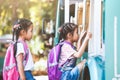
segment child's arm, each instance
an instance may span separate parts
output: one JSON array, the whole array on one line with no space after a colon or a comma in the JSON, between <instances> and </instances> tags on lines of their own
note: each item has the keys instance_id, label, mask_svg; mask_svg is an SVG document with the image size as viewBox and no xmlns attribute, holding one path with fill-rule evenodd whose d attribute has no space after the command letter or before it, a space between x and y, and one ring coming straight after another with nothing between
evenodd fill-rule
<instances>
[{"instance_id":1,"label":"child's arm","mask_svg":"<svg viewBox=\"0 0 120 80\"><path fill-rule=\"evenodd\" d=\"M79 39L77 43L77 50L79 50L79 48L80 48L82 44L82 40L85 36L86 35L86 31L82 31L80 35Z\"/></svg>"},{"instance_id":2,"label":"child's arm","mask_svg":"<svg viewBox=\"0 0 120 80\"><path fill-rule=\"evenodd\" d=\"M92 36L92 35L89 31L89 34L88 32L81 46L78 50L78 52L76 52L73 56L78 58L82 56L86 47L86 45L87 45L89 40Z\"/></svg>"},{"instance_id":3,"label":"child's arm","mask_svg":"<svg viewBox=\"0 0 120 80\"><path fill-rule=\"evenodd\" d=\"M25 77L24 71L23 60L24 56L23 58L23 53L20 53L17 57L17 62L18 70L20 75L20 79L22 80L26 80Z\"/></svg>"}]
</instances>

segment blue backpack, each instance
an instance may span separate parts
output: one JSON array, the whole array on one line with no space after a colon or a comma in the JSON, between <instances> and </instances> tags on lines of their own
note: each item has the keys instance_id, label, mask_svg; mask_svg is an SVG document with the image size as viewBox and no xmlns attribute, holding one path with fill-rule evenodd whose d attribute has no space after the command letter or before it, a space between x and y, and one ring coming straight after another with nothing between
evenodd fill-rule
<instances>
[{"instance_id":1,"label":"blue backpack","mask_svg":"<svg viewBox=\"0 0 120 80\"><path fill-rule=\"evenodd\" d=\"M58 66L60 54L61 52L61 48L64 42L62 42L58 44L52 48L48 55L48 59L47 64L48 74L49 80L60 80L60 79L62 72L60 71Z\"/></svg>"}]
</instances>

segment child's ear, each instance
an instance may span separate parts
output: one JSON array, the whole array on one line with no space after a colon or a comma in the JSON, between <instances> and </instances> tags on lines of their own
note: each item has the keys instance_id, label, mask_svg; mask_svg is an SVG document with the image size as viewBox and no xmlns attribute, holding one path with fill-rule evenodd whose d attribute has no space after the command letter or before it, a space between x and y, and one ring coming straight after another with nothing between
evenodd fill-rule
<instances>
[{"instance_id":1,"label":"child's ear","mask_svg":"<svg viewBox=\"0 0 120 80\"><path fill-rule=\"evenodd\" d=\"M21 30L20 33L23 34L27 31L24 30Z\"/></svg>"},{"instance_id":2,"label":"child's ear","mask_svg":"<svg viewBox=\"0 0 120 80\"><path fill-rule=\"evenodd\" d=\"M67 35L68 38L71 38L72 36L71 32L70 34L69 32Z\"/></svg>"}]
</instances>

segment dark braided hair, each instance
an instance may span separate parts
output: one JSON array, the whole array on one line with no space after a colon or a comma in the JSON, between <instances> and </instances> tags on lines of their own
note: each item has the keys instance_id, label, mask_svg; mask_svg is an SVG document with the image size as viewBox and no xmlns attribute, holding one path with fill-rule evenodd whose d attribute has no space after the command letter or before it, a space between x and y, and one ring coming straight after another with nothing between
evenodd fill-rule
<instances>
[{"instance_id":1,"label":"dark braided hair","mask_svg":"<svg viewBox=\"0 0 120 80\"><path fill-rule=\"evenodd\" d=\"M70 33L73 35L74 30L79 27L77 26L79 25L77 25L73 23L66 23L61 26L59 32L60 30L60 36L59 40L66 39L67 38L67 34Z\"/></svg>"},{"instance_id":2,"label":"dark braided hair","mask_svg":"<svg viewBox=\"0 0 120 80\"><path fill-rule=\"evenodd\" d=\"M16 23L13 28L13 36L12 41L15 42L14 47L14 57L16 54L17 48L17 44L20 33L21 30L23 30L27 31L31 24L33 24L30 20L22 18L23 19L18 19Z\"/></svg>"}]
</instances>

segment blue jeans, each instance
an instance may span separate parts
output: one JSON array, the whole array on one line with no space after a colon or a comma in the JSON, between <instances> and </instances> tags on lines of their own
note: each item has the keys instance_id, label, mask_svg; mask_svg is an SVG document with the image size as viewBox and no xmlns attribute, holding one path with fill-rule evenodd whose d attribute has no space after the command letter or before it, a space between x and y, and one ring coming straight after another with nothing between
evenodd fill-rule
<instances>
[{"instance_id":1,"label":"blue jeans","mask_svg":"<svg viewBox=\"0 0 120 80\"><path fill-rule=\"evenodd\" d=\"M80 75L80 72L77 66L75 67L74 68L70 70L66 70L62 72L62 75L60 80L78 80Z\"/></svg>"}]
</instances>

